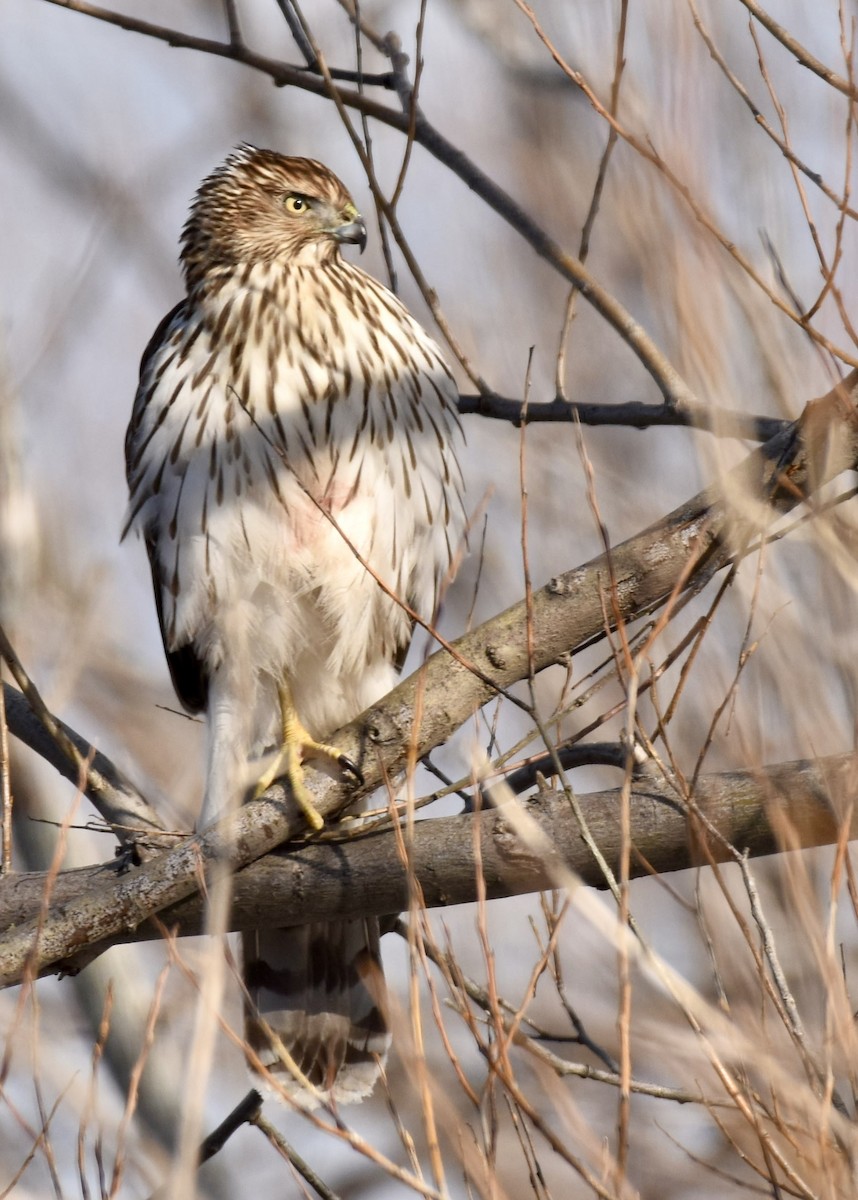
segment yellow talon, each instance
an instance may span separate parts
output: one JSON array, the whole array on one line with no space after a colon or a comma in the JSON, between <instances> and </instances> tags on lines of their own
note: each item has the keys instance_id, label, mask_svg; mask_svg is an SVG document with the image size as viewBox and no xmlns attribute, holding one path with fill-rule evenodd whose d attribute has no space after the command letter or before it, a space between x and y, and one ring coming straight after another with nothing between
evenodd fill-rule
<instances>
[{"instance_id":1,"label":"yellow talon","mask_svg":"<svg viewBox=\"0 0 858 1200\"><path fill-rule=\"evenodd\" d=\"M342 752L332 745L320 742L311 737L302 724L295 710L288 684L284 683L278 687L282 727L282 746L265 772L259 780L254 793L254 800L262 795L277 778L284 778L288 781L292 795L311 828L317 831L323 828L324 821L313 805L312 799L303 782L304 776L303 761L307 758L321 758L329 760L350 773L361 783L362 779L360 771Z\"/></svg>"}]
</instances>

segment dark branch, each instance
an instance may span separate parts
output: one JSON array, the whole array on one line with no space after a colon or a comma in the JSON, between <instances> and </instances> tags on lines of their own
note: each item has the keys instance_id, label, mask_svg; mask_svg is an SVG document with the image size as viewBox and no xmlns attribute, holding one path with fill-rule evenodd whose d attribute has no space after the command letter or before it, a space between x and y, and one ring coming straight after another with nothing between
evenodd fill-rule
<instances>
[{"instance_id":1,"label":"dark branch","mask_svg":"<svg viewBox=\"0 0 858 1200\"><path fill-rule=\"evenodd\" d=\"M251 1089L217 1128L205 1138L199 1149L199 1164L205 1163L217 1154L236 1130L246 1123L251 1123L259 1113L263 1102L262 1097L255 1089Z\"/></svg>"},{"instance_id":2,"label":"dark branch","mask_svg":"<svg viewBox=\"0 0 858 1200\"><path fill-rule=\"evenodd\" d=\"M622 743L597 743L586 741L559 746L551 753L542 753L504 777L504 782L514 794L520 795L536 785L538 774L548 777L556 775L557 763L565 772L581 766L602 765L624 770L628 753ZM474 801L468 796L468 809L472 807Z\"/></svg>"},{"instance_id":3,"label":"dark branch","mask_svg":"<svg viewBox=\"0 0 858 1200\"><path fill-rule=\"evenodd\" d=\"M615 426L639 429L672 426L697 428L722 436L762 442L766 442L789 426L789 421L689 403L680 408L670 404L620 403L576 403L557 398L549 402L524 404L521 400L494 395L461 394L459 398L458 411L464 415L476 415L509 422L518 428L523 424L577 422L590 426Z\"/></svg>"}]
</instances>

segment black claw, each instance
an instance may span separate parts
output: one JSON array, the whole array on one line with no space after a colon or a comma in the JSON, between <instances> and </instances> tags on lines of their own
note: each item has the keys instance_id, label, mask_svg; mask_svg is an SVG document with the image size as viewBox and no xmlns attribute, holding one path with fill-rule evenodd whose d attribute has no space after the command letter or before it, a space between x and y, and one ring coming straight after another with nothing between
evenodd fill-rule
<instances>
[{"instance_id":1,"label":"black claw","mask_svg":"<svg viewBox=\"0 0 858 1200\"><path fill-rule=\"evenodd\" d=\"M126 873L133 867L142 865L143 859L136 842L132 840L124 846L116 848L115 852L118 868L118 872L121 876Z\"/></svg>"},{"instance_id":2,"label":"black claw","mask_svg":"<svg viewBox=\"0 0 858 1200\"><path fill-rule=\"evenodd\" d=\"M359 767L346 754L340 754L338 758L338 764L343 771L353 777L357 784L362 786L365 782L364 777Z\"/></svg>"}]
</instances>

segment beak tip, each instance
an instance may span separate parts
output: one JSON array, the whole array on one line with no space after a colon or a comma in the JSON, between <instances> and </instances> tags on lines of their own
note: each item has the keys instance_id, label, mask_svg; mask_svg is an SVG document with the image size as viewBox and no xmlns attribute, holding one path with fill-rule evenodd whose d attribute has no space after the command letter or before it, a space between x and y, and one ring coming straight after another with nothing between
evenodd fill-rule
<instances>
[{"instance_id":1,"label":"beak tip","mask_svg":"<svg viewBox=\"0 0 858 1200\"><path fill-rule=\"evenodd\" d=\"M361 254L365 251L367 240L367 233L365 224L362 217L356 216L352 220L338 227L333 233L335 240L341 244L354 244L359 246Z\"/></svg>"}]
</instances>

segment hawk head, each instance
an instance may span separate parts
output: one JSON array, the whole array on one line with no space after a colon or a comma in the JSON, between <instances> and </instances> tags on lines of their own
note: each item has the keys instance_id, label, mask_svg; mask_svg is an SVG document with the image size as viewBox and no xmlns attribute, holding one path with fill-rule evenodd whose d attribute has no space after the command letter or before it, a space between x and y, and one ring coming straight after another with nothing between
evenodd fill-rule
<instances>
[{"instance_id":1,"label":"hawk head","mask_svg":"<svg viewBox=\"0 0 858 1200\"><path fill-rule=\"evenodd\" d=\"M324 264L338 258L340 243L355 243L363 250L366 240L366 227L349 193L339 179L321 163L311 159L288 157L244 143L228 156L224 163L203 181L197 193L182 235L181 261L189 289L203 279L210 271L250 264L276 262L309 266Z\"/></svg>"}]
</instances>

